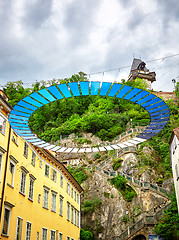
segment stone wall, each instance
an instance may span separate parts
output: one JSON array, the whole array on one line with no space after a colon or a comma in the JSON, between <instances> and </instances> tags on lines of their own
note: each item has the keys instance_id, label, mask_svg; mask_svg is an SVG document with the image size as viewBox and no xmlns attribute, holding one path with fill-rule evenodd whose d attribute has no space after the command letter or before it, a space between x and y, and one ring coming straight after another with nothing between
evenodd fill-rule
<instances>
[{"instance_id":1,"label":"stone wall","mask_svg":"<svg viewBox=\"0 0 179 240\"><path fill-rule=\"evenodd\" d=\"M158 92L153 92L153 94L163 99L164 101L169 100L174 100L175 103L177 103L177 97L175 93L176 92L164 92L160 91Z\"/></svg>"}]
</instances>

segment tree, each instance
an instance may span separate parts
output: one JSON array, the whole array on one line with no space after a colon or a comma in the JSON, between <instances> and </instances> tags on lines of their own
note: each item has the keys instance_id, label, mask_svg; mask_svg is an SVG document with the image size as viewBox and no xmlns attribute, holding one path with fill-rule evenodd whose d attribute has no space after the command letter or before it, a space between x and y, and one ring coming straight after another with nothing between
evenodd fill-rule
<instances>
[{"instance_id":1,"label":"tree","mask_svg":"<svg viewBox=\"0 0 179 240\"><path fill-rule=\"evenodd\" d=\"M20 81L9 82L4 86L3 90L8 97L9 99L9 103L13 106L22 99L31 93L31 89L29 88L25 88L23 87L23 83L20 79Z\"/></svg>"},{"instance_id":2,"label":"tree","mask_svg":"<svg viewBox=\"0 0 179 240\"><path fill-rule=\"evenodd\" d=\"M155 226L155 232L160 235L163 239L168 240L172 240L177 239L175 240L179 239L179 218L177 206L176 197L175 192L174 195L171 196L171 203L170 207L166 210L162 218L159 223Z\"/></svg>"},{"instance_id":3,"label":"tree","mask_svg":"<svg viewBox=\"0 0 179 240\"><path fill-rule=\"evenodd\" d=\"M93 240L93 234L89 231L85 231L85 230L81 228L80 231L80 240Z\"/></svg>"}]
</instances>

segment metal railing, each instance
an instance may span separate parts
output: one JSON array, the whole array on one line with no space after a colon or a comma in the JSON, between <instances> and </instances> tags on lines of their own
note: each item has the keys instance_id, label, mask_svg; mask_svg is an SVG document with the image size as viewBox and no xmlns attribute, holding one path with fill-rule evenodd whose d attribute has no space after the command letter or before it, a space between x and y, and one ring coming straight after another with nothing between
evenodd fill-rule
<instances>
[{"instance_id":1,"label":"metal railing","mask_svg":"<svg viewBox=\"0 0 179 240\"><path fill-rule=\"evenodd\" d=\"M107 177L110 178L116 177L118 174L124 177L125 178L135 186L139 187L142 190L150 190L154 191L163 196L167 197L167 193L171 194L170 192L163 188L153 184L149 182L145 182L137 180L133 177L124 173L122 173L118 171L114 171L112 172L110 171L97 166L88 166L89 170L90 169L94 168L93 169L101 173Z\"/></svg>"},{"instance_id":2,"label":"metal railing","mask_svg":"<svg viewBox=\"0 0 179 240\"><path fill-rule=\"evenodd\" d=\"M145 214L144 217L134 224L128 226L128 230L126 230L123 232L118 236L114 236L113 235L112 240L125 240L129 238L132 235L137 232L145 226L143 225L155 225L161 218L165 210L169 208L170 207L170 203L169 203L160 210L154 214L153 215L149 215Z\"/></svg>"}]
</instances>

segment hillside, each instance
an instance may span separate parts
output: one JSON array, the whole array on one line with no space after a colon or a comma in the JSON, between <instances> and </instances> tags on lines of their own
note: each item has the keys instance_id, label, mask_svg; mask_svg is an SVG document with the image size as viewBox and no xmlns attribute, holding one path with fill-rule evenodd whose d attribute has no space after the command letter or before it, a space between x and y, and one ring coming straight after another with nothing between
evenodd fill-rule
<instances>
[{"instance_id":1,"label":"hillside","mask_svg":"<svg viewBox=\"0 0 179 240\"><path fill-rule=\"evenodd\" d=\"M69 169L72 173L82 185L84 189L84 197L82 200L82 227L92 232L96 239L109 239L113 236L121 236L130 225L131 229L138 221L142 221L149 214L155 215L157 212L166 207L170 200L166 195L159 191L167 188L170 192L172 188L172 176L169 158L169 148L168 144L171 133L173 129L179 126L179 107L171 100L167 102L170 109L171 114L169 122L165 128L156 136L131 151L124 152L114 151L104 153L84 154L75 157L79 160L79 166L70 167ZM126 101L108 97L91 97L72 98L66 99L49 104L38 110L34 113L30 120L30 128L44 140L59 143L61 136L73 133L79 136L84 133L91 133L105 141L111 141L117 136L132 127L133 128L138 125L147 125L149 118L148 114L139 106ZM14 105L22 98L37 90L45 87L48 83L43 82L34 84L32 87L27 89L23 87L23 83L20 81L7 84L3 89L10 99L10 103ZM81 74L74 75L69 79L60 80L51 82L50 84L67 83L71 81L86 80L85 74ZM145 85L141 79L137 79L137 81L131 83L123 81L126 84L145 89ZM148 188L141 187L143 182L147 184L153 184ZM125 174L118 176L116 171ZM78 138L82 144L84 139ZM63 159L63 155L59 155L59 159ZM177 87L176 94L179 94ZM116 175L111 175L114 171ZM137 182L141 184L136 185Z\"/></svg>"}]
</instances>

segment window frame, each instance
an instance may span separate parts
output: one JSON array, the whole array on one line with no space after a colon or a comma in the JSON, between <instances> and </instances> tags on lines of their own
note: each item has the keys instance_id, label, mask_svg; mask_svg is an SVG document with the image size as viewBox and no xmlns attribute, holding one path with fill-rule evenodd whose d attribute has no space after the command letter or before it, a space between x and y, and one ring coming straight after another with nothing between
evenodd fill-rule
<instances>
[{"instance_id":1,"label":"window frame","mask_svg":"<svg viewBox=\"0 0 179 240\"><path fill-rule=\"evenodd\" d=\"M24 155L27 159L28 157L28 146L27 142L24 141Z\"/></svg>"},{"instance_id":2,"label":"window frame","mask_svg":"<svg viewBox=\"0 0 179 240\"><path fill-rule=\"evenodd\" d=\"M30 240L31 238L31 233L32 223L28 221L26 223L26 231L25 240ZM30 236L28 236L29 231L28 230L28 224L30 224Z\"/></svg>"},{"instance_id":3,"label":"window frame","mask_svg":"<svg viewBox=\"0 0 179 240\"><path fill-rule=\"evenodd\" d=\"M56 231L54 230L50 230L50 240L54 240L55 240L56 236ZM55 234L53 239L52 238L52 232Z\"/></svg>"},{"instance_id":4,"label":"window frame","mask_svg":"<svg viewBox=\"0 0 179 240\"><path fill-rule=\"evenodd\" d=\"M49 209L49 189L45 187L44 186L43 193L43 208L48 209ZM47 196L47 200L44 198ZM47 195L45 195L45 191L47 194Z\"/></svg>"},{"instance_id":5,"label":"window frame","mask_svg":"<svg viewBox=\"0 0 179 240\"><path fill-rule=\"evenodd\" d=\"M26 173L22 168L21 170L21 174L20 187L20 193L25 196L26 188ZM23 173L24 175L24 180L23 177Z\"/></svg>"},{"instance_id":6,"label":"window frame","mask_svg":"<svg viewBox=\"0 0 179 240\"><path fill-rule=\"evenodd\" d=\"M35 167L36 156L35 152L32 151L31 165Z\"/></svg>"},{"instance_id":7,"label":"window frame","mask_svg":"<svg viewBox=\"0 0 179 240\"><path fill-rule=\"evenodd\" d=\"M59 240L62 240L63 236L63 235L60 231L59 233Z\"/></svg>"},{"instance_id":8,"label":"window frame","mask_svg":"<svg viewBox=\"0 0 179 240\"><path fill-rule=\"evenodd\" d=\"M52 180L55 182L57 182L57 171L54 169L52 169Z\"/></svg>"},{"instance_id":9,"label":"window frame","mask_svg":"<svg viewBox=\"0 0 179 240\"><path fill-rule=\"evenodd\" d=\"M71 203L67 202L67 220L70 221L70 204Z\"/></svg>"},{"instance_id":10,"label":"window frame","mask_svg":"<svg viewBox=\"0 0 179 240\"><path fill-rule=\"evenodd\" d=\"M0 152L0 181L1 183L1 178L2 166L3 158L3 154L4 153Z\"/></svg>"},{"instance_id":11,"label":"window frame","mask_svg":"<svg viewBox=\"0 0 179 240\"><path fill-rule=\"evenodd\" d=\"M17 218L16 229L16 233L15 240L21 240L22 238L22 231L23 219L22 218L18 216ZM18 235L18 230L20 230L19 233L20 236L18 237L17 233Z\"/></svg>"},{"instance_id":12,"label":"window frame","mask_svg":"<svg viewBox=\"0 0 179 240\"><path fill-rule=\"evenodd\" d=\"M46 164L45 165L45 176L49 178L50 166Z\"/></svg>"},{"instance_id":13,"label":"window frame","mask_svg":"<svg viewBox=\"0 0 179 240\"><path fill-rule=\"evenodd\" d=\"M5 137L6 129L6 124L7 120L1 115L0 114L0 119L2 119L2 124L0 120L0 133L4 135Z\"/></svg>"},{"instance_id":14,"label":"window frame","mask_svg":"<svg viewBox=\"0 0 179 240\"><path fill-rule=\"evenodd\" d=\"M63 189L63 182L64 178L62 174L60 176L60 185Z\"/></svg>"},{"instance_id":15,"label":"window frame","mask_svg":"<svg viewBox=\"0 0 179 240\"><path fill-rule=\"evenodd\" d=\"M47 240L48 230L47 228L43 228L42 226L42 233L41 240ZM43 238L44 236L43 232L44 234L44 229L46 233L45 239Z\"/></svg>"},{"instance_id":16,"label":"window frame","mask_svg":"<svg viewBox=\"0 0 179 240\"><path fill-rule=\"evenodd\" d=\"M70 185L67 181L67 192L70 196Z\"/></svg>"},{"instance_id":17,"label":"window frame","mask_svg":"<svg viewBox=\"0 0 179 240\"><path fill-rule=\"evenodd\" d=\"M9 234L10 225L11 213L11 208L10 207L5 205L4 208L4 214L2 228L2 236L7 236L8 238ZM5 220L5 211L8 210L9 212L7 223L7 233L5 233L3 232L4 228Z\"/></svg>"},{"instance_id":18,"label":"window frame","mask_svg":"<svg viewBox=\"0 0 179 240\"><path fill-rule=\"evenodd\" d=\"M14 186L15 174L15 170L16 164L11 158L10 160L9 166L9 170L8 174L10 174L10 172L12 175L12 180L11 178L12 182L10 183L9 182L9 175L8 178L8 185L9 183L13 188ZM13 173L12 173L11 173L10 169L11 164L12 164L14 169L13 168Z\"/></svg>"},{"instance_id":19,"label":"window frame","mask_svg":"<svg viewBox=\"0 0 179 240\"><path fill-rule=\"evenodd\" d=\"M52 212L56 212L56 205L57 197L57 193L53 192L51 194L51 210ZM55 202L54 200L55 198Z\"/></svg>"},{"instance_id":20,"label":"window frame","mask_svg":"<svg viewBox=\"0 0 179 240\"><path fill-rule=\"evenodd\" d=\"M34 182L35 182L33 178L31 176L29 179L29 192L28 199L32 201L33 201L34 193ZM31 183L33 183L32 187L31 184ZM32 196L33 197L30 196L31 194Z\"/></svg>"},{"instance_id":21,"label":"window frame","mask_svg":"<svg viewBox=\"0 0 179 240\"><path fill-rule=\"evenodd\" d=\"M74 221L74 208L71 204L71 222L73 225Z\"/></svg>"},{"instance_id":22,"label":"window frame","mask_svg":"<svg viewBox=\"0 0 179 240\"><path fill-rule=\"evenodd\" d=\"M63 196L60 196L59 203L59 212L60 216L63 216Z\"/></svg>"}]
</instances>

